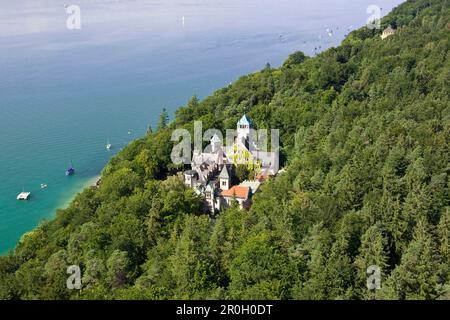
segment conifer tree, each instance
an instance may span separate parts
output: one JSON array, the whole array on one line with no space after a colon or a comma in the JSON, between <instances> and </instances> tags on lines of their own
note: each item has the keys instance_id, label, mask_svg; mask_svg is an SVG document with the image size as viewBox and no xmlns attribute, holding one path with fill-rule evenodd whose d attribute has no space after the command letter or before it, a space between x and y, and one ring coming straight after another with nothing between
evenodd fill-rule
<instances>
[{"instance_id":1,"label":"conifer tree","mask_svg":"<svg viewBox=\"0 0 450 320\"><path fill-rule=\"evenodd\" d=\"M436 240L431 231L430 226L425 218L421 218L418 222L414 230L413 240L409 244L401 259L401 263L395 269L387 281L387 286L382 289L385 298L400 299L434 299L439 296L438 287L437 285L440 277L440 260L437 254L437 249Z\"/></svg>"},{"instance_id":2,"label":"conifer tree","mask_svg":"<svg viewBox=\"0 0 450 320\"><path fill-rule=\"evenodd\" d=\"M166 128L169 120L169 116L167 111L164 107L159 117L158 126L157 125L157 130L160 130Z\"/></svg>"},{"instance_id":3,"label":"conifer tree","mask_svg":"<svg viewBox=\"0 0 450 320\"><path fill-rule=\"evenodd\" d=\"M388 256L388 241L384 233L383 227L379 222L369 228L364 234L361 239L361 245L359 250L360 254L355 258L355 264L358 269L356 290L361 298L366 299L377 299L377 289L368 290L367 285L367 281L369 276L367 272L368 268L374 266L379 269L381 278L380 279L381 285L383 279L387 274L389 265L388 264L389 257Z\"/></svg>"}]
</instances>

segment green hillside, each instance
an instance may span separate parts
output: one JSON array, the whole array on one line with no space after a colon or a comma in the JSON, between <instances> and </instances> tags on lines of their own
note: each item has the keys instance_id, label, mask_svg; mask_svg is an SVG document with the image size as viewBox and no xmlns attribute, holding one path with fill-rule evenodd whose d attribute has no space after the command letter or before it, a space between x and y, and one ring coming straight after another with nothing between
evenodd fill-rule
<instances>
[{"instance_id":1,"label":"green hillside","mask_svg":"<svg viewBox=\"0 0 450 320\"><path fill-rule=\"evenodd\" d=\"M193 97L186 106L177 110L175 120L169 123L163 113L158 127L125 148L103 170L101 188L85 190L53 220L43 223L32 232L24 235L14 252L0 259L0 299L450 299L450 85L450 3L446 0L411 0L400 6L382 21L383 29L390 24L397 28L397 33L384 40L380 38L381 31L364 28L351 33L341 45L311 58L299 52L292 54L279 70L267 66L261 71L241 78L202 101ZM203 120L203 128L231 129L245 112L254 121L256 128L280 129L281 160L286 172L265 183L249 211L230 208L213 219L203 212L201 199L175 175L182 168L171 165L170 154L173 145L170 140L173 129L182 127L192 130L194 120ZM80 265L82 273L82 291L67 290L68 265ZM368 290L366 268L372 265L381 267L381 290Z\"/></svg>"}]
</instances>

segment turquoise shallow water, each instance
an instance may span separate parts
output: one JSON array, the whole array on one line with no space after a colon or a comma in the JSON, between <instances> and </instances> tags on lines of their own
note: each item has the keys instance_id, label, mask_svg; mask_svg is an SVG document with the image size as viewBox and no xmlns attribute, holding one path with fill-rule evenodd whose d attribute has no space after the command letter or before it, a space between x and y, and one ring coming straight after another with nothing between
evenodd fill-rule
<instances>
[{"instance_id":1,"label":"turquoise shallow water","mask_svg":"<svg viewBox=\"0 0 450 320\"><path fill-rule=\"evenodd\" d=\"M338 44L350 29L363 25L367 18L366 8L373 1L363 0L356 2L348 0L336 1L283 0L171 1L164 2L137 0L124 1L92 0L76 1L82 11L82 30L67 30L65 26L66 14L60 0L39 1L17 0L2 5L0 13L0 255L13 248L22 234L32 229L43 219L52 219L56 209L64 205L93 178L97 176L110 157L133 139L142 136L150 125L154 125L163 106L173 111L194 94L203 97L226 85L241 75L263 68L267 61L277 67L292 51L301 50L309 54ZM19 202L14 199L23 188L33 193L29 202ZM385 14L400 1L384 1L378 1ZM65 177L64 172L71 159L77 171L75 176ZM114 145L109 153L105 147L107 139ZM41 182L49 185L47 189L40 189ZM327 28L333 28L333 36L328 35Z\"/></svg>"}]
</instances>

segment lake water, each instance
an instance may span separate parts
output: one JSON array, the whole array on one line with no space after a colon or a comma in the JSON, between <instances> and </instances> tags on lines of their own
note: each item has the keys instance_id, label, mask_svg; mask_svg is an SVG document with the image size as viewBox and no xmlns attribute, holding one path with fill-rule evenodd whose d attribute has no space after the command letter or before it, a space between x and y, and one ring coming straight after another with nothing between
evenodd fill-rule
<instances>
[{"instance_id":1,"label":"lake water","mask_svg":"<svg viewBox=\"0 0 450 320\"><path fill-rule=\"evenodd\" d=\"M81 29L69 30L66 25L67 15L64 2L59 0L3 0L0 11L0 255L13 248L22 234L33 229L42 219L52 219L57 208L65 206L69 200L98 174L111 156L133 139L142 136L150 125L154 125L163 107L171 111L182 105L194 94L203 97L243 75L263 68L268 61L273 66L279 66L289 54L296 50L301 50L310 55L340 43L347 32L364 24L369 16L366 11L374 0L202 0L153 1L135 0L120 1L94 0L68 0L67 5L77 5L81 10ZM376 3L386 14L402 0L380 1ZM23 190L33 192L29 202L18 202L15 197ZM76 175L67 178L64 173L71 160L76 168ZM110 153L104 148L108 139L114 145ZM47 189L41 189L41 183L49 184Z\"/></svg>"}]
</instances>

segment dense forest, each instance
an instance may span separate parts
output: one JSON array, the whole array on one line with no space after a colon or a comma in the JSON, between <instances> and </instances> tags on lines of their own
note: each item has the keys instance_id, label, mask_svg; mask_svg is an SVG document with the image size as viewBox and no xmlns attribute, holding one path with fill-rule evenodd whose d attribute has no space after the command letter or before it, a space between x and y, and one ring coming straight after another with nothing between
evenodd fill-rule
<instances>
[{"instance_id":1,"label":"dense forest","mask_svg":"<svg viewBox=\"0 0 450 320\"><path fill-rule=\"evenodd\" d=\"M382 20L382 29L391 24L398 32L383 41L380 37L381 31L362 28L351 33L341 45L309 58L301 52L293 53L280 68L265 67L262 71L245 76L201 101L195 97L177 111L172 122L164 111L157 127L149 129L145 137L133 142L112 159L104 169L100 188L86 188L66 209L58 211L55 220L42 222L35 230L24 235L14 250L0 259L0 299L450 299L450 56L450 5L448 0L409 0ZM192 130L194 120L203 121L203 128L231 129L245 112L254 121L256 128L280 129L281 159L285 172L264 183L250 211L232 207L213 217L202 211L202 200L176 175L184 168L175 166L170 161L172 131L177 127ZM82 273L82 290L69 290L66 286L69 265L79 265ZM381 270L381 289L367 289L367 267L377 265Z\"/></svg>"}]
</instances>

